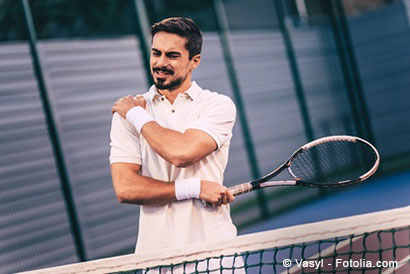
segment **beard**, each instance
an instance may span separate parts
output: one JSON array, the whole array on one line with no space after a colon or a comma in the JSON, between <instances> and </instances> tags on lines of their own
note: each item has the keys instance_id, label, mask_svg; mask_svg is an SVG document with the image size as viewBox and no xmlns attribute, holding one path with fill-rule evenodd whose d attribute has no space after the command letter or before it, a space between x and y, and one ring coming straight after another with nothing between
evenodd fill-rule
<instances>
[{"instance_id":1,"label":"beard","mask_svg":"<svg viewBox=\"0 0 410 274\"><path fill-rule=\"evenodd\" d=\"M166 81L166 79L156 79L154 76L153 78L155 87L160 90L166 90L164 89L172 90L177 88L186 80L187 76L186 74L185 76L174 78L176 79L171 79L169 83L165 83ZM171 74L172 76L174 73L174 71L165 69L161 69ZM162 70L158 68L156 68L152 71L160 70Z\"/></svg>"},{"instance_id":2,"label":"beard","mask_svg":"<svg viewBox=\"0 0 410 274\"><path fill-rule=\"evenodd\" d=\"M170 81L169 83L165 83L165 80L163 79L155 79L154 77L154 84L156 88L160 90L164 90L166 89L171 90L175 89L181 85L182 83L186 78L179 77Z\"/></svg>"}]
</instances>

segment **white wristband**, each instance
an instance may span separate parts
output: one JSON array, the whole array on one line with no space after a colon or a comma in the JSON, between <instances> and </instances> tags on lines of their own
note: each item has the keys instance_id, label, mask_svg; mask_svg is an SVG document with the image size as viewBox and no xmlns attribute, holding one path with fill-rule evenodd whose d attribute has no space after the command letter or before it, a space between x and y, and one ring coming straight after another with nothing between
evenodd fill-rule
<instances>
[{"instance_id":1,"label":"white wristband","mask_svg":"<svg viewBox=\"0 0 410 274\"><path fill-rule=\"evenodd\" d=\"M141 133L142 127L147 123L154 120L148 113L145 109L139 106L135 107L134 107L127 112L126 114L126 118L129 122L133 124L138 132L139 133Z\"/></svg>"},{"instance_id":2,"label":"white wristband","mask_svg":"<svg viewBox=\"0 0 410 274\"><path fill-rule=\"evenodd\" d=\"M175 182L175 193L177 201L189 199L194 199L192 198L198 199L200 194L201 187L201 183L200 179L196 178L191 178L187 179L177 179Z\"/></svg>"}]
</instances>

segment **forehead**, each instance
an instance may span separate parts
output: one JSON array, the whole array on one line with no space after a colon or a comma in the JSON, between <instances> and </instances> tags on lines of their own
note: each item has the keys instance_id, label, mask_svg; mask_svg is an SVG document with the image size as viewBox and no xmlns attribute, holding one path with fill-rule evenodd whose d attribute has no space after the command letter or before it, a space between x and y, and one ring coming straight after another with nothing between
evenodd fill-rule
<instances>
[{"instance_id":1,"label":"forehead","mask_svg":"<svg viewBox=\"0 0 410 274\"><path fill-rule=\"evenodd\" d=\"M163 51L177 51L181 52L185 51L188 52L188 51L185 47L187 40L187 39L178 35L173 33L169 33L161 31L155 34L152 40L152 48Z\"/></svg>"}]
</instances>

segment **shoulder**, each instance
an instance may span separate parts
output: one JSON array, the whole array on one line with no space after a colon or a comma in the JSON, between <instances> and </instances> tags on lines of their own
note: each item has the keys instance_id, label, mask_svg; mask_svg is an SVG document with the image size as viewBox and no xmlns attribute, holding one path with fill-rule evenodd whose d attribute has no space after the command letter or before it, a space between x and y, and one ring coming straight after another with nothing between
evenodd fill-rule
<instances>
[{"instance_id":1,"label":"shoulder","mask_svg":"<svg viewBox=\"0 0 410 274\"><path fill-rule=\"evenodd\" d=\"M150 99L153 94L153 92L150 88L150 90L144 93L140 93L135 95L136 96L142 96L146 99L144 100L150 100Z\"/></svg>"},{"instance_id":2,"label":"shoulder","mask_svg":"<svg viewBox=\"0 0 410 274\"><path fill-rule=\"evenodd\" d=\"M236 107L234 103L230 97L219 93L207 90L203 90L199 99L199 113L208 117L213 117L222 121L234 121L236 118Z\"/></svg>"},{"instance_id":3,"label":"shoulder","mask_svg":"<svg viewBox=\"0 0 410 274\"><path fill-rule=\"evenodd\" d=\"M115 127L121 126L122 127L128 127L127 120L125 119L116 112L115 111L112 115L112 128Z\"/></svg>"},{"instance_id":4,"label":"shoulder","mask_svg":"<svg viewBox=\"0 0 410 274\"><path fill-rule=\"evenodd\" d=\"M208 105L222 105L228 108L229 109L236 109L236 107L233 101L229 96L208 90L202 90L201 94L201 98L200 98L202 102Z\"/></svg>"},{"instance_id":5,"label":"shoulder","mask_svg":"<svg viewBox=\"0 0 410 274\"><path fill-rule=\"evenodd\" d=\"M116 124L123 125L126 127L131 126L131 125L126 119L122 117L116 112L112 115L112 123L118 125ZM131 96L143 96L144 98L147 102L147 104L149 100L150 102L150 91L143 93L136 93Z\"/></svg>"},{"instance_id":6,"label":"shoulder","mask_svg":"<svg viewBox=\"0 0 410 274\"><path fill-rule=\"evenodd\" d=\"M111 133L112 132L116 132L121 133L119 132L125 133L125 132L133 134L137 134L137 133L134 126L127 120L121 116L116 112L112 115Z\"/></svg>"}]
</instances>

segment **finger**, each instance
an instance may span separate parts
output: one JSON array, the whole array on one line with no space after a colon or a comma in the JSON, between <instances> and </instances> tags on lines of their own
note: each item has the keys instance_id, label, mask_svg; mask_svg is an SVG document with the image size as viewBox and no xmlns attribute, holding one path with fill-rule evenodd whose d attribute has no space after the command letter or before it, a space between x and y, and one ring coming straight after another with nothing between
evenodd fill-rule
<instances>
[{"instance_id":1,"label":"finger","mask_svg":"<svg viewBox=\"0 0 410 274\"><path fill-rule=\"evenodd\" d=\"M226 198L226 196L224 192L223 191L220 195L219 199L218 200L218 206L222 206L220 205L227 203Z\"/></svg>"},{"instance_id":2,"label":"finger","mask_svg":"<svg viewBox=\"0 0 410 274\"><path fill-rule=\"evenodd\" d=\"M227 195L224 195L222 200L222 204L228 204L229 203Z\"/></svg>"},{"instance_id":3,"label":"finger","mask_svg":"<svg viewBox=\"0 0 410 274\"><path fill-rule=\"evenodd\" d=\"M145 102L145 98L142 97L140 98L133 99L140 103L145 104L146 100Z\"/></svg>"},{"instance_id":4,"label":"finger","mask_svg":"<svg viewBox=\"0 0 410 274\"><path fill-rule=\"evenodd\" d=\"M217 207L220 207L222 204L222 198L220 198L217 203Z\"/></svg>"},{"instance_id":5,"label":"finger","mask_svg":"<svg viewBox=\"0 0 410 274\"><path fill-rule=\"evenodd\" d=\"M227 188L226 191L226 195L228 202L229 203L234 201L235 199L235 198L232 194Z\"/></svg>"}]
</instances>

